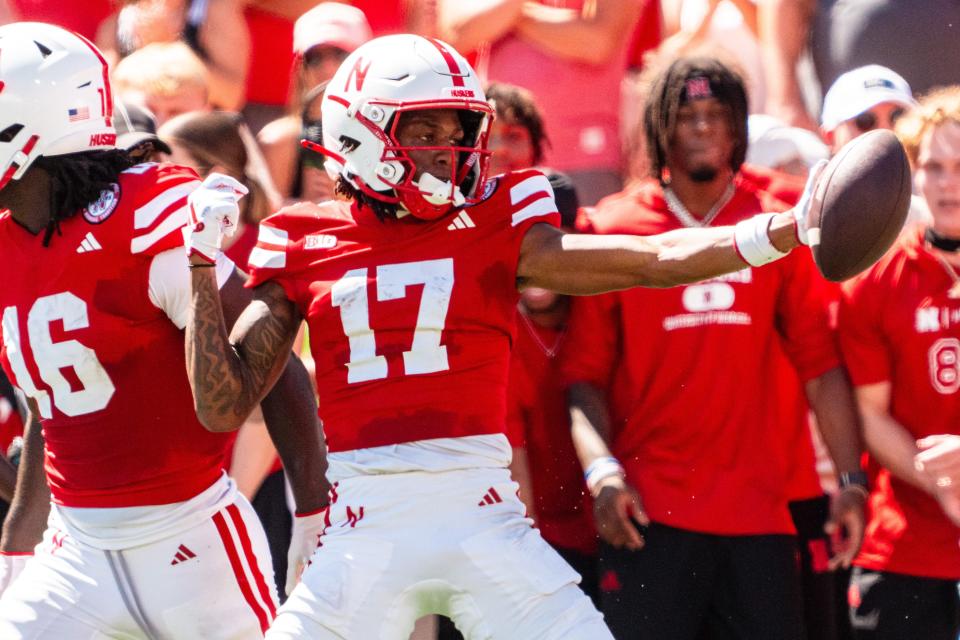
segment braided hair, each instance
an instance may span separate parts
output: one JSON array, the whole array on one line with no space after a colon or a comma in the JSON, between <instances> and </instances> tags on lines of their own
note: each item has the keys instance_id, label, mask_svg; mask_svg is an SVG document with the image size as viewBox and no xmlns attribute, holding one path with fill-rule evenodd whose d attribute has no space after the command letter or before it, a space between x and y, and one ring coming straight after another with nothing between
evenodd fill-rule
<instances>
[{"instance_id":1,"label":"braided hair","mask_svg":"<svg viewBox=\"0 0 960 640\"><path fill-rule=\"evenodd\" d=\"M643 126L647 142L646 146L651 175L663 184L669 149L676 130L679 108L687 102L688 81L694 78L704 78L709 82L710 94L730 109L730 127L734 140L734 147L730 160L730 167L736 173L744 162L747 149L747 127L748 105L744 82L739 74L716 58L704 56L680 57L653 78L644 107Z\"/></svg>"},{"instance_id":2,"label":"braided hair","mask_svg":"<svg viewBox=\"0 0 960 640\"><path fill-rule=\"evenodd\" d=\"M118 182L119 174L135 164L125 150L115 149L51 156L40 156L33 165L41 168L50 176L50 216L43 239L43 246L48 246L54 233L60 234L59 222L75 215L89 204L96 201L104 190L110 189L112 184Z\"/></svg>"}]
</instances>

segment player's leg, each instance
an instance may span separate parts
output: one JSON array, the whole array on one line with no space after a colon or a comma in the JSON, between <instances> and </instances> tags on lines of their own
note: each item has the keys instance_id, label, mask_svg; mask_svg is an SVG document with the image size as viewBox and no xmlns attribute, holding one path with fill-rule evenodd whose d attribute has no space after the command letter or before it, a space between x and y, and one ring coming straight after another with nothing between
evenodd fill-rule
<instances>
[{"instance_id":1,"label":"player's leg","mask_svg":"<svg viewBox=\"0 0 960 640\"><path fill-rule=\"evenodd\" d=\"M580 577L540 535L525 515L524 507L516 495L516 486L506 473L491 470L489 476L467 490L466 501L472 507L459 515L459 542L453 551L447 579L459 589L449 601L449 615L467 640L534 638L546 640L563 639L600 639L613 637L592 602L577 586ZM485 492L496 497L493 504L484 501Z\"/></svg>"},{"instance_id":2,"label":"player's leg","mask_svg":"<svg viewBox=\"0 0 960 640\"><path fill-rule=\"evenodd\" d=\"M927 578L871 570L855 567L852 575L849 594L851 622L856 640L889 640L909 638L922 638L926 640L956 640L960 631L960 607L956 581Z\"/></svg>"},{"instance_id":3,"label":"player's leg","mask_svg":"<svg viewBox=\"0 0 960 640\"><path fill-rule=\"evenodd\" d=\"M142 617L155 631L158 638L202 638L206 640L241 640L261 638L276 615L277 599L268 544L256 513L246 500L238 494L236 500L192 528L158 542L111 553L122 581L128 584L142 608Z\"/></svg>"},{"instance_id":4,"label":"player's leg","mask_svg":"<svg viewBox=\"0 0 960 640\"><path fill-rule=\"evenodd\" d=\"M115 581L107 556L104 552L82 544L52 526L45 533L43 540L17 580L6 589L0 599L0 638L7 640L44 640L52 638L68 640L98 640L106 638L146 640L148 636L129 613L123 594Z\"/></svg>"},{"instance_id":5,"label":"player's leg","mask_svg":"<svg viewBox=\"0 0 960 640\"><path fill-rule=\"evenodd\" d=\"M682 640L695 638L703 623L714 588L716 561L715 537L653 523L644 531L645 547L637 552L601 545L600 558L601 608L614 635L623 640L668 638Z\"/></svg>"},{"instance_id":6,"label":"player's leg","mask_svg":"<svg viewBox=\"0 0 960 640\"><path fill-rule=\"evenodd\" d=\"M708 638L776 638L780 640L804 640L805 636L801 606L800 582L796 562L796 542L793 536L785 535L719 536L720 564L716 582L716 589L709 624Z\"/></svg>"}]
</instances>

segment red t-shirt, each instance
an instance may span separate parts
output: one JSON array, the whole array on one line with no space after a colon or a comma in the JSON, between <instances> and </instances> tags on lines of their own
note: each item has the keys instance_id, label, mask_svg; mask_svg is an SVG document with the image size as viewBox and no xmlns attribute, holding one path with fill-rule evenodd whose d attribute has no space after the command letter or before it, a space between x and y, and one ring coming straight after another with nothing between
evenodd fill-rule
<instances>
[{"instance_id":1,"label":"red t-shirt","mask_svg":"<svg viewBox=\"0 0 960 640\"><path fill-rule=\"evenodd\" d=\"M583 472L572 443L565 391L560 375L560 362L566 341L566 330L539 327L518 312L517 335L511 358L508 397L508 431L515 446L525 446L528 458L538 526L544 538L554 546L576 550L585 554L596 554L596 535L591 514L591 505L583 478Z\"/></svg>"},{"instance_id":2,"label":"red t-shirt","mask_svg":"<svg viewBox=\"0 0 960 640\"><path fill-rule=\"evenodd\" d=\"M801 381L809 380L839 365L833 336L827 325L821 286L809 253L797 250L787 257L763 268L749 268L693 285L664 289L636 289L576 301L570 325L570 350L564 364L565 380L589 382L607 391L613 432L612 451L624 465L629 481L636 486L653 521L681 528L720 535L791 533L793 529L786 505L793 451L788 450L791 434L806 427L806 415L796 400L800 390L786 387L790 364ZM648 181L599 203L593 215L593 228L602 233L626 232L651 235L678 228L678 221L668 210L658 183ZM733 224L757 212L781 209L786 206L738 177L736 193L715 220L715 226Z\"/></svg>"},{"instance_id":3,"label":"red t-shirt","mask_svg":"<svg viewBox=\"0 0 960 640\"><path fill-rule=\"evenodd\" d=\"M271 279L280 284L307 321L319 395L319 411L331 453L435 438L504 433L507 378L517 299L516 271L521 241L529 227L539 222L560 223L548 180L537 171L522 171L492 179L486 186L484 201L429 222L407 217L381 221L369 210L341 202L303 203L287 208L261 222L259 243L250 256L251 287Z\"/></svg>"},{"instance_id":4,"label":"red t-shirt","mask_svg":"<svg viewBox=\"0 0 960 640\"><path fill-rule=\"evenodd\" d=\"M193 171L172 165L143 164L122 173L113 197L104 196L91 213L87 210L61 222L48 247L42 247L43 232L33 236L7 213L0 217L0 255L6 280L0 291L0 306L3 310L2 364L12 382L38 402L46 444L46 471L54 502L73 507L120 507L165 504L187 500L211 485L221 474L225 435L208 432L197 420L185 370L183 334L148 295L150 265L155 254L183 245L180 229L187 221L186 196L199 182Z\"/></svg>"},{"instance_id":5,"label":"red t-shirt","mask_svg":"<svg viewBox=\"0 0 960 640\"><path fill-rule=\"evenodd\" d=\"M289 96L294 56L293 51L293 22L287 19L257 8L247 7L244 12L251 40L250 63L246 83L246 98L248 102L279 106L286 105Z\"/></svg>"},{"instance_id":6,"label":"red t-shirt","mask_svg":"<svg viewBox=\"0 0 960 640\"><path fill-rule=\"evenodd\" d=\"M95 40L97 30L102 22L114 12L114 5L113 0L87 0L83 2L72 2L61 0L12 0L11 6L20 21L46 22L60 26L80 34L90 40Z\"/></svg>"},{"instance_id":7,"label":"red t-shirt","mask_svg":"<svg viewBox=\"0 0 960 640\"><path fill-rule=\"evenodd\" d=\"M890 414L916 439L935 434L960 434L960 301L947 296L953 282L941 264L924 246L921 229L906 232L892 250L866 273L845 284L839 319L839 329L844 358L855 386L891 382ZM870 569L954 580L960 578L960 530L950 523L933 497L897 478L884 469L874 465L875 479L870 501L871 516L857 564Z\"/></svg>"}]
</instances>

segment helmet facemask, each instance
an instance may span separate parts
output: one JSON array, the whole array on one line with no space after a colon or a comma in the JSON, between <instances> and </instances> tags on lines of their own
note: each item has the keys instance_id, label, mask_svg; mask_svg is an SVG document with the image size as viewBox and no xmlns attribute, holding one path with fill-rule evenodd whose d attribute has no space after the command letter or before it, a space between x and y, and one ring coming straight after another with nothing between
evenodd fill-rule
<instances>
[{"instance_id":1,"label":"helmet facemask","mask_svg":"<svg viewBox=\"0 0 960 640\"><path fill-rule=\"evenodd\" d=\"M392 187L393 192L372 192L367 194L383 201L400 205L417 218L428 220L440 218L456 207L476 203L479 188L485 180L491 152L486 148L493 111L488 105L471 103L466 107L463 101L439 101L427 104L398 105L382 131L372 122L364 122L367 126L375 127L385 139L377 175L383 183ZM441 145L421 146L403 145L397 136L404 115L412 112L439 109L452 109L456 111L463 133L463 142L458 145ZM417 164L410 153L437 152L449 154L449 174L440 176L425 172L416 180ZM362 122L366 119L358 114L358 119Z\"/></svg>"}]
</instances>

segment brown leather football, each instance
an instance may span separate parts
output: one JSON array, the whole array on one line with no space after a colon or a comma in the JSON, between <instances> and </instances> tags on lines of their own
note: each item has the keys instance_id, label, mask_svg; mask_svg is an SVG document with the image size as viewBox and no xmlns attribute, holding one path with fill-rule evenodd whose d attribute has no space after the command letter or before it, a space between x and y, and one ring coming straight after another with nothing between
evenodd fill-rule
<instances>
[{"instance_id":1,"label":"brown leather football","mask_svg":"<svg viewBox=\"0 0 960 640\"><path fill-rule=\"evenodd\" d=\"M811 240L811 246L817 266L826 279L837 282L847 279L868 268L886 252L901 231L909 208L911 193L911 172L903 147L894 134L886 130L874 130L861 135L843 147L824 168L818 181L807 220L809 229L819 228L819 244Z\"/></svg>"}]
</instances>

